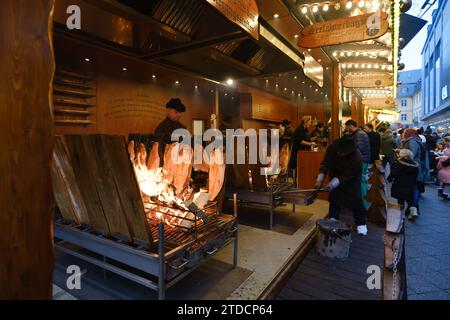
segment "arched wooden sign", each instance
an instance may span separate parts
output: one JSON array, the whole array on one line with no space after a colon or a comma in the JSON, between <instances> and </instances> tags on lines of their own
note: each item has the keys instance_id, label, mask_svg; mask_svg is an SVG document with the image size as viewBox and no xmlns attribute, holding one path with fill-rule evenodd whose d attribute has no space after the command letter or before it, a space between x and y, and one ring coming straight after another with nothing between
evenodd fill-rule
<instances>
[{"instance_id":1,"label":"arched wooden sign","mask_svg":"<svg viewBox=\"0 0 450 320\"><path fill-rule=\"evenodd\" d=\"M301 37L298 42L298 46L305 48L314 48L351 42L355 42L378 38L384 35L388 29L388 23L387 19L388 15L384 12L378 11L379 12L370 13L346 18L342 18L314 24L303 29L301 33Z\"/></svg>"},{"instance_id":2,"label":"arched wooden sign","mask_svg":"<svg viewBox=\"0 0 450 320\"><path fill-rule=\"evenodd\" d=\"M205 0L210 4L219 11L227 18L231 21L236 24L250 34L250 35L257 40L259 39L259 25L258 20L259 16L259 12L256 0L242 0L238 1L232 0Z\"/></svg>"},{"instance_id":3,"label":"arched wooden sign","mask_svg":"<svg viewBox=\"0 0 450 320\"><path fill-rule=\"evenodd\" d=\"M348 74L344 77L343 84L344 87L353 88L375 88L379 87L392 86L394 81L392 74L385 72L368 72L366 73L352 73Z\"/></svg>"}]
</instances>

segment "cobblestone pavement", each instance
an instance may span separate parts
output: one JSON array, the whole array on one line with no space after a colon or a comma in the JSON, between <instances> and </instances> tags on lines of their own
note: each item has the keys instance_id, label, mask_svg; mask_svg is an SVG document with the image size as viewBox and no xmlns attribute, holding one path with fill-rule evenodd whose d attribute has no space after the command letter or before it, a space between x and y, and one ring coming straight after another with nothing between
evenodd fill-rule
<instances>
[{"instance_id":1,"label":"cobblestone pavement","mask_svg":"<svg viewBox=\"0 0 450 320\"><path fill-rule=\"evenodd\" d=\"M450 202L442 201L437 195L437 188L433 186L427 186L427 190L420 200L419 206L421 214L414 222L406 221L406 263L407 273L408 295L408 300L450 300Z\"/></svg>"}]
</instances>

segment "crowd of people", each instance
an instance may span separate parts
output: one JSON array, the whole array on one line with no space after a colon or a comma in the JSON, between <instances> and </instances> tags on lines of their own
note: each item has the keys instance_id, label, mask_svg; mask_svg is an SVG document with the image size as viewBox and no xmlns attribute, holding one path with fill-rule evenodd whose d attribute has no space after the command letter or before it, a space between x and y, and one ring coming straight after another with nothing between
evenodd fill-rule
<instances>
[{"instance_id":1,"label":"crowd of people","mask_svg":"<svg viewBox=\"0 0 450 320\"><path fill-rule=\"evenodd\" d=\"M345 130L343 136L328 147L318 175L315 187L321 190L327 175L330 182L324 187L329 193L329 219L339 219L340 212L344 208L353 212L358 235L367 235L367 228L366 221L368 204L365 198L368 188L368 180L371 168L379 159L389 174L387 179L391 184L391 196L395 198L408 219L413 220L420 216L420 207L419 203L421 194L425 192L425 185L429 182L439 183L439 194L443 199L450 200L450 134L440 134L432 131L428 126L427 130L410 128L395 130L384 127L374 128L373 124L367 124L363 127L358 127L356 122L350 118L345 124Z\"/></svg>"}]
</instances>

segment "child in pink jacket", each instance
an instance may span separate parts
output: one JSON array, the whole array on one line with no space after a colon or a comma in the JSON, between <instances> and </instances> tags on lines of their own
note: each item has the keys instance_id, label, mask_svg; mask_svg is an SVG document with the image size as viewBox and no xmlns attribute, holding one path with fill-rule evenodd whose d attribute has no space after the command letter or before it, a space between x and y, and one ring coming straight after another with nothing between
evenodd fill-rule
<instances>
[{"instance_id":1,"label":"child in pink jacket","mask_svg":"<svg viewBox=\"0 0 450 320\"><path fill-rule=\"evenodd\" d=\"M438 174L440 182L441 182L441 187L443 190L443 195L447 197L448 199L450 196L450 166L447 166L443 165L443 161L444 162L450 158L450 147L446 146L448 147L443 151L443 156L439 157L439 161L437 167L439 170L439 174Z\"/></svg>"}]
</instances>

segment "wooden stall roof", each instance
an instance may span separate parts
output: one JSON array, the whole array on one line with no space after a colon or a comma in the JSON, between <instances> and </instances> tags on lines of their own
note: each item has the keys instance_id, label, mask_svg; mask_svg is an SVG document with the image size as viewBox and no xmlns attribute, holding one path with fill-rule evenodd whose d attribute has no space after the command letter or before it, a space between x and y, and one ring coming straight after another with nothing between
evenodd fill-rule
<instances>
[{"instance_id":1,"label":"wooden stall roof","mask_svg":"<svg viewBox=\"0 0 450 320\"><path fill-rule=\"evenodd\" d=\"M206 1L198 0L163 0L146 2L127 0L115 1L99 0L73 1L82 8L88 6L90 14L83 22L87 31L69 30L65 27L65 14L62 9L67 0L59 0L57 4L55 19L55 32L89 43L115 50L135 58L167 66L174 69L197 74L216 81L224 81L229 78L238 79L244 77L284 72L298 70L301 66L263 37L256 39L227 18ZM108 26L115 30L104 31L105 27L95 21L103 15L111 15L122 23ZM128 31L120 31L121 26Z\"/></svg>"}]
</instances>

